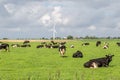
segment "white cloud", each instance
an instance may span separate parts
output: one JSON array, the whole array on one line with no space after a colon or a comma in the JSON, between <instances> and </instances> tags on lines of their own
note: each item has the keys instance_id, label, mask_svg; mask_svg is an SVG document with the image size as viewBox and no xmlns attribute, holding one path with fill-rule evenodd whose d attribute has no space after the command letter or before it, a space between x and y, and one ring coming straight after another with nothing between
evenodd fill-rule
<instances>
[{"instance_id":1,"label":"white cloud","mask_svg":"<svg viewBox=\"0 0 120 80\"><path fill-rule=\"evenodd\" d=\"M37 33L36 32L36 31L41 32L44 30L45 34L48 35L52 35L45 32L47 30L52 28L50 27L53 27L54 20L56 24L56 29L58 36L62 33L60 32L64 32L64 35L60 35L63 36L67 34L79 35L80 34L85 36L91 33L91 35L93 35L98 36L96 35L104 36L103 32L107 30L107 34L105 35L110 35L115 32L116 33L118 33L120 29L120 22L119 24L120 18L120 9L119 11L120 4L120 0L111 0L107 1L103 0L75 0L77 1L71 0L47 0L18 0L20 1L14 0L0 0L0 21L1 25L0 26L0 32L5 32L6 30L4 29L3 31L1 28L7 28L8 33L11 33L12 31L16 31L16 32L20 30L20 31L24 30L25 32L28 31L33 34ZM114 34L114 36L119 36L119 34ZM51 26L49 27L44 27L42 26ZM20 27L20 29L19 29L15 27ZM87 30L86 31L86 32L83 31Z\"/></svg>"},{"instance_id":2,"label":"white cloud","mask_svg":"<svg viewBox=\"0 0 120 80\"><path fill-rule=\"evenodd\" d=\"M67 17L63 17L63 13L62 15L61 10L62 10L60 6L55 6L54 8L53 6L53 11L49 12L48 12L44 15L41 17L39 21L41 21L43 25L48 26L55 24L61 24L65 25L68 24L69 20Z\"/></svg>"},{"instance_id":3,"label":"white cloud","mask_svg":"<svg viewBox=\"0 0 120 80\"><path fill-rule=\"evenodd\" d=\"M62 21L62 14L60 13L61 9L61 7L59 6L55 6L53 12L51 13L51 17L52 17L54 22L57 23L61 23Z\"/></svg>"},{"instance_id":4,"label":"white cloud","mask_svg":"<svg viewBox=\"0 0 120 80\"><path fill-rule=\"evenodd\" d=\"M66 25L67 25L70 20L67 18L63 18L63 24Z\"/></svg>"},{"instance_id":5,"label":"white cloud","mask_svg":"<svg viewBox=\"0 0 120 80\"><path fill-rule=\"evenodd\" d=\"M87 28L90 30L96 30L96 26L92 25Z\"/></svg>"},{"instance_id":6,"label":"white cloud","mask_svg":"<svg viewBox=\"0 0 120 80\"><path fill-rule=\"evenodd\" d=\"M116 27L115 28L116 30L120 30L120 22L118 22Z\"/></svg>"},{"instance_id":7,"label":"white cloud","mask_svg":"<svg viewBox=\"0 0 120 80\"><path fill-rule=\"evenodd\" d=\"M50 25L51 18L49 14L46 14L42 16L40 20L41 23L42 21L42 24L46 26Z\"/></svg>"},{"instance_id":8,"label":"white cloud","mask_svg":"<svg viewBox=\"0 0 120 80\"><path fill-rule=\"evenodd\" d=\"M8 3L10 4L5 4L4 6L8 13L12 14L16 11L15 6L14 4Z\"/></svg>"}]
</instances>

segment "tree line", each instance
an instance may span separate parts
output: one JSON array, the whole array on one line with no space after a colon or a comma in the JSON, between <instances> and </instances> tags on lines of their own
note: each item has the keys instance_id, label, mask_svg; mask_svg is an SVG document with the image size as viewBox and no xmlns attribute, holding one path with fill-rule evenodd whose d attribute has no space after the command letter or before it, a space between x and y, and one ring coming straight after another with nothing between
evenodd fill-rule
<instances>
[{"instance_id":1,"label":"tree line","mask_svg":"<svg viewBox=\"0 0 120 80\"><path fill-rule=\"evenodd\" d=\"M68 40L81 39L120 39L120 37L109 37L111 36L106 37L102 37L90 36L80 37L76 37L71 35L67 35L69 36L63 38L59 37L56 37L55 40L63 40L67 39ZM41 38L18 38L15 40L53 40L52 36L51 38L47 38L43 37ZM9 38L3 38L0 40L9 40Z\"/></svg>"}]
</instances>

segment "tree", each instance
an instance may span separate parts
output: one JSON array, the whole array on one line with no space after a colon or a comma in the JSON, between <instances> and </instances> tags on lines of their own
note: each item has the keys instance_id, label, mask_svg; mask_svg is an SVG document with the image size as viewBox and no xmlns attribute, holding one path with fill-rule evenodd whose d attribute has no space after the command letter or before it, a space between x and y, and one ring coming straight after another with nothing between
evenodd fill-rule
<instances>
[{"instance_id":1,"label":"tree","mask_svg":"<svg viewBox=\"0 0 120 80\"><path fill-rule=\"evenodd\" d=\"M8 38L3 38L3 40L8 40Z\"/></svg>"},{"instance_id":2,"label":"tree","mask_svg":"<svg viewBox=\"0 0 120 80\"><path fill-rule=\"evenodd\" d=\"M73 36L69 35L68 37L67 35L67 39L73 39Z\"/></svg>"}]
</instances>

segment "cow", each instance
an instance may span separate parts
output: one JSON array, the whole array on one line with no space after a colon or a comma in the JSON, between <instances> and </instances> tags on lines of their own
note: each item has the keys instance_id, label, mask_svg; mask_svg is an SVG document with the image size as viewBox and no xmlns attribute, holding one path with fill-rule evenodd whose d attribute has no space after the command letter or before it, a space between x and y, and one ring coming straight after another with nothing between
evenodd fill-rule
<instances>
[{"instance_id":1,"label":"cow","mask_svg":"<svg viewBox=\"0 0 120 80\"><path fill-rule=\"evenodd\" d=\"M21 45L21 47L31 47L31 45L29 44L25 44Z\"/></svg>"},{"instance_id":2,"label":"cow","mask_svg":"<svg viewBox=\"0 0 120 80\"><path fill-rule=\"evenodd\" d=\"M82 46L90 45L90 43L82 43Z\"/></svg>"},{"instance_id":3,"label":"cow","mask_svg":"<svg viewBox=\"0 0 120 80\"><path fill-rule=\"evenodd\" d=\"M37 45L36 48L43 48L45 46L43 45Z\"/></svg>"},{"instance_id":4,"label":"cow","mask_svg":"<svg viewBox=\"0 0 120 80\"><path fill-rule=\"evenodd\" d=\"M90 60L85 63L84 62L84 67L87 68L91 68L104 67L108 67L110 62L112 61L112 57L115 55L112 55L108 54L110 55L105 55L105 57L93 59Z\"/></svg>"},{"instance_id":5,"label":"cow","mask_svg":"<svg viewBox=\"0 0 120 80\"><path fill-rule=\"evenodd\" d=\"M108 45L104 45L103 48L104 49L108 49L110 47Z\"/></svg>"},{"instance_id":6,"label":"cow","mask_svg":"<svg viewBox=\"0 0 120 80\"><path fill-rule=\"evenodd\" d=\"M23 44L27 44L31 42L27 40L26 39L23 43Z\"/></svg>"},{"instance_id":7,"label":"cow","mask_svg":"<svg viewBox=\"0 0 120 80\"><path fill-rule=\"evenodd\" d=\"M45 44L45 47L48 48L52 48L52 44Z\"/></svg>"},{"instance_id":8,"label":"cow","mask_svg":"<svg viewBox=\"0 0 120 80\"><path fill-rule=\"evenodd\" d=\"M105 42L103 48L104 49L108 49L109 47L109 43Z\"/></svg>"},{"instance_id":9,"label":"cow","mask_svg":"<svg viewBox=\"0 0 120 80\"><path fill-rule=\"evenodd\" d=\"M54 45L58 43L57 42L52 41L50 42Z\"/></svg>"},{"instance_id":10,"label":"cow","mask_svg":"<svg viewBox=\"0 0 120 80\"><path fill-rule=\"evenodd\" d=\"M67 43L65 42L60 42L61 45L65 45Z\"/></svg>"},{"instance_id":11,"label":"cow","mask_svg":"<svg viewBox=\"0 0 120 80\"><path fill-rule=\"evenodd\" d=\"M120 46L120 42L115 43L119 46Z\"/></svg>"},{"instance_id":12,"label":"cow","mask_svg":"<svg viewBox=\"0 0 120 80\"><path fill-rule=\"evenodd\" d=\"M6 49L4 50L9 52L10 51L9 48L9 44L5 43L1 43L0 46L0 50L2 49Z\"/></svg>"},{"instance_id":13,"label":"cow","mask_svg":"<svg viewBox=\"0 0 120 80\"><path fill-rule=\"evenodd\" d=\"M97 41L96 43L96 47L100 46L101 45L101 41Z\"/></svg>"},{"instance_id":14,"label":"cow","mask_svg":"<svg viewBox=\"0 0 120 80\"><path fill-rule=\"evenodd\" d=\"M74 45L71 45L70 48L74 48Z\"/></svg>"},{"instance_id":15,"label":"cow","mask_svg":"<svg viewBox=\"0 0 120 80\"><path fill-rule=\"evenodd\" d=\"M66 51L66 46L65 45L61 45L60 43L58 50L59 48L59 52L61 56L65 56L64 55Z\"/></svg>"},{"instance_id":16,"label":"cow","mask_svg":"<svg viewBox=\"0 0 120 80\"><path fill-rule=\"evenodd\" d=\"M59 45L52 45L51 48L59 48Z\"/></svg>"},{"instance_id":17,"label":"cow","mask_svg":"<svg viewBox=\"0 0 120 80\"><path fill-rule=\"evenodd\" d=\"M72 57L75 58L82 58L83 57L83 53L81 51L77 50L75 53L74 52Z\"/></svg>"},{"instance_id":18,"label":"cow","mask_svg":"<svg viewBox=\"0 0 120 80\"><path fill-rule=\"evenodd\" d=\"M11 44L12 47L20 47L20 45L18 44Z\"/></svg>"}]
</instances>

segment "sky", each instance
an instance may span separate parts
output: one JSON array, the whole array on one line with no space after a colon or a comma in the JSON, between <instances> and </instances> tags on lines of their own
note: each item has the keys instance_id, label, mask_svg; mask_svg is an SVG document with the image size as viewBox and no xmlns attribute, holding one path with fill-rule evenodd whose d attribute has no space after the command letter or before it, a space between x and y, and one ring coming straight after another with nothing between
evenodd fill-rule
<instances>
[{"instance_id":1,"label":"sky","mask_svg":"<svg viewBox=\"0 0 120 80\"><path fill-rule=\"evenodd\" d=\"M0 0L0 39L3 38L44 38L49 38L53 37L53 32L55 37L62 37L60 38L66 37L69 35L71 35L75 37L94 36L99 37L109 37L107 36L116 37L120 37L120 8L119 10L120 4L120 0Z\"/></svg>"}]
</instances>

